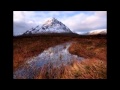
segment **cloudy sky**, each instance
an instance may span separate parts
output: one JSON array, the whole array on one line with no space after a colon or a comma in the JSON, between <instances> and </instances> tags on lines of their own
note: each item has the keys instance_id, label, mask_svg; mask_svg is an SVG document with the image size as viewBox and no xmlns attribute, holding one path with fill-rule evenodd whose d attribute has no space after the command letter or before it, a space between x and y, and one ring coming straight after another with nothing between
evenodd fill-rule
<instances>
[{"instance_id":1,"label":"cloudy sky","mask_svg":"<svg viewBox=\"0 0 120 90\"><path fill-rule=\"evenodd\" d=\"M23 33L31 28L36 26L39 25L41 26L44 22L48 20L48 19L53 17L65 24L71 31L78 33L82 33L93 30L102 29L107 29L107 11L14 11L13 14L13 35L18 35L23 34Z\"/></svg>"}]
</instances>

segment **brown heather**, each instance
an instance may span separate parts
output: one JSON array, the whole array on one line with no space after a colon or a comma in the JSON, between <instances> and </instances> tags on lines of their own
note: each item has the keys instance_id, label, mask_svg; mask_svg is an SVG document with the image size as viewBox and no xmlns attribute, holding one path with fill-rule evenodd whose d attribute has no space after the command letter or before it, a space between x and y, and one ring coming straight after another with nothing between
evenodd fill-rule
<instances>
[{"instance_id":1,"label":"brown heather","mask_svg":"<svg viewBox=\"0 0 120 90\"><path fill-rule=\"evenodd\" d=\"M53 46L69 41L74 41L74 42L69 48L69 52L76 55L84 57L86 59L80 62L76 61L78 60L73 60L70 65L63 66L60 68L54 68L51 64L51 68L50 65L46 65L40 69L40 70L39 74L35 76L35 79L106 79L107 77L107 53L106 36L99 35L97 36L69 36L45 35L42 36L38 36L14 37L13 40L13 55L14 53L13 60L13 67L14 71L16 69L29 58L31 58L34 56L36 56L46 49Z\"/></svg>"}]
</instances>

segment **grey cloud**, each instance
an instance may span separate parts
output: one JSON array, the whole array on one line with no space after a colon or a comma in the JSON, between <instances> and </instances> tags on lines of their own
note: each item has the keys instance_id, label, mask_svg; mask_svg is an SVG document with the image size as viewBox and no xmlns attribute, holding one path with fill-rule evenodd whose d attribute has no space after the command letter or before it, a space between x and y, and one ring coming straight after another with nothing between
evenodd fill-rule
<instances>
[{"instance_id":1,"label":"grey cloud","mask_svg":"<svg viewBox=\"0 0 120 90\"><path fill-rule=\"evenodd\" d=\"M24 33L26 31L35 26L37 26L35 24L31 24L24 22L20 21L22 22L14 22L13 25L14 23L13 28L14 29L13 32L14 30L13 35L20 35Z\"/></svg>"}]
</instances>

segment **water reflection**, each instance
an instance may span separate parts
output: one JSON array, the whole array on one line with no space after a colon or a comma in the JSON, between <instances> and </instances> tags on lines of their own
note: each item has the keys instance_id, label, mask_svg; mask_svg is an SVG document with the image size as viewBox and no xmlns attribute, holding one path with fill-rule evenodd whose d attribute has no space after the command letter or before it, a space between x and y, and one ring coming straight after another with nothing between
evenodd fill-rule
<instances>
[{"instance_id":1,"label":"water reflection","mask_svg":"<svg viewBox=\"0 0 120 90\"><path fill-rule=\"evenodd\" d=\"M14 78L21 78L32 79L34 76L35 75L37 74L40 68L41 67L42 67L46 64L52 63L54 67L59 67L63 64L64 65L68 64L72 61L71 60L77 59L75 60L81 60L84 58L80 57L76 56L78 55L73 55L69 53L68 49L72 42L68 42L60 45L54 46L56 47L51 47L44 51L36 57L31 59L31 60L26 61L18 70L14 72Z\"/></svg>"}]
</instances>

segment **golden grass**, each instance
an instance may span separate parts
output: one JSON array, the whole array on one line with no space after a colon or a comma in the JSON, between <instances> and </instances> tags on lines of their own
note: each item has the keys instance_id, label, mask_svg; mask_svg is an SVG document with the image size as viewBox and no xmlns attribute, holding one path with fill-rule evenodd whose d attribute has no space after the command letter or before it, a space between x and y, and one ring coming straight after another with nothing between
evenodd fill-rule
<instances>
[{"instance_id":1,"label":"golden grass","mask_svg":"<svg viewBox=\"0 0 120 90\"><path fill-rule=\"evenodd\" d=\"M106 41L106 37L101 38L97 37L90 36L86 37L80 36L81 37L76 37L68 36L70 37L62 36L40 36L36 37L26 37L14 38L13 41L13 67L14 71L16 69L29 58L31 58L34 56L36 56L46 49L53 46L69 41L73 41L76 43L74 43L70 46L69 51L70 53L75 54L83 57L87 59L79 63L77 60L73 60L70 65L64 66L63 66L60 68L55 68L51 65L46 65L40 69L39 75L36 75L34 79L106 79L107 77L107 62L106 57L107 53L106 49L107 49Z\"/></svg>"},{"instance_id":2,"label":"golden grass","mask_svg":"<svg viewBox=\"0 0 120 90\"><path fill-rule=\"evenodd\" d=\"M72 60L74 61L69 65L63 66L60 68L56 68L52 67L50 69L49 66L47 65L41 69L39 75L36 76L35 79L105 79L107 78L106 63L107 62L96 59L87 59L85 60L80 62L76 60ZM48 67L49 69L48 71Z\"/></svg>"},{"instance_id":3,"label":"golden grass","mask_svg":"<svg viewBox=\"0 0 120 90\"><path fill-rule=\"evenodd\" d=\"M16 69L18 67L29 58L34 57L32 56L36 56L46 49L50 47L54 46L58 44L63 43L70 40L70 38L68 37L63 37L65 38L59 37L47 37L39 36L41 37L36 37L20 38L14 38L13 41L13 50L14 48L13 53L13 61L14 59L13 64L13 68Z\"/></svg>"},{"instance_id":4,"label":"golden grass","mask_svg":"<svg viewBox=\"0 0 120 90\"><path fill-rule=\"evenodd\" d=\"M71 45L69 49L69 52L73 54L75 54L79 56L81 56L87 58L97 58L102 60L106 60L107 52L106 45L107 47L106 43L106 39L82 39L80 40L76 40L76 42Z\"/></svg>"}]
</instances>

